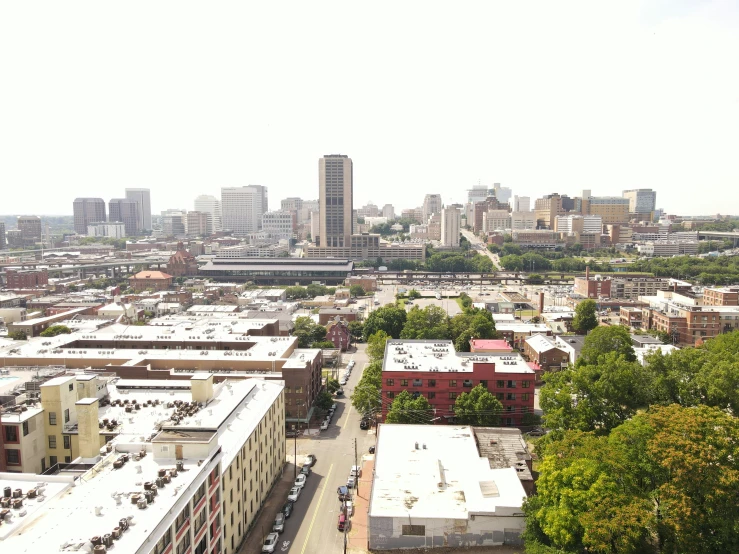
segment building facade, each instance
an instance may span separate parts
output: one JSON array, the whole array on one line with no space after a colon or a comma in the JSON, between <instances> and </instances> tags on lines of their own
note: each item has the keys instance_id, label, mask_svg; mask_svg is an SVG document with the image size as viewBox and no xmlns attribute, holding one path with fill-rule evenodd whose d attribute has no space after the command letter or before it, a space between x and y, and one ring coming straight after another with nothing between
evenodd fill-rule
<instances>
[{"instance_id":1,"label":"building facade","mask_svg":"<svg viewBox=\"0 0 739 554\"><path fill-rule=\"evenodd\" d=\"M140 234L141 229L141 218L139 214L140 205L137 201L130 199L111 199L109 202L109 222L121 222L124 224L125 236L130 237L134 237Z\"/></svg>"},{"instance_id":2,"label":"building facade","mask_svg":"<svg viewBox=\"0 0 739 554\"><path fill-rule=\"evenodd\" d=\"M448 207L441 210L441 245L444 247L459 247L460 243L460 211L456 208Z\"/></svg>"},{"instance_id":3,"label":"building facade","mask_svg":"<svg viewBox=\"0 0 739 554\"><path fill-rule=\"evenodd\" d=\"M239 187L225 187L221 189L221 205L223 229L232 231L235 236L243 236L261 229L263 215L268 209L268 193L266 187L259 185L250 185Z\"/></svg>"},{"instance_id":4,"label":"building facade","mask_svg":"<svg viewBox=\"0 0 739 554\"><path fill-rule=\"evenodd\" d=\"M194 202L194 211L199 212L206 213L210 223L210 230L209 234L216 232L220 232L223 228L222 224L221 203L219 199L212 195L199 195Z\"/></svg>"},{"instance_id":5,"label":"building facade","mask_svg":"<svg viewBox=\"0 0 739 554\"><path fill-rule=\"evenodd\" d=\"M608 224L627 223L629 220L629 199L620 197L596 197L590 196L587 203L588 209L588 214L600 216L603 224Z\"/></svg>"},{"instance_id":6,"label":"building facade","mask_svg":"<svg viewBox=\"0 0 739 554\"><path fill-rule=\"evenodd\" d=\"M288 211L275 211L271 212L267 212L263 215L262 224L262 231L269 233L282 239L289 239L294 237L297 224L297 213Z\"/></svg>"},{"instance_id":7,"label":"building facade","mask_svg":"<svg viewBox=\"0 0 739 554\"><path fill-rule=\"evenodd\" d=\"M349 245L351 236L354 232L353 223L353 162L347 155L327 155L319 159L319 242L315 243L322 247L345 247Z\"/></svg>"},{"instance_id":8,"label":"building facade","mask_svg":"<svg viewBox=\"0 0 739 554\"><path fill-rule=\"evenodd\" d=\"M148 231L152 230L151 215L151 207L150 190L145 188L125 188L125 197L130 200L132 200L137 203L138 226L139 229Z\"/></svg>"},{"instance_id":9,"label":"building facade","mask_svg":"<svg viewBox=\"0 0 739 554\"><path fill-rule=\"evenodd\" d=\"M653 220L654 213L656 209L656 192L651 189L632 189L623 191L622 196L629 201L629 212L649 221Z\"/></svg>"},{"instance_id":10,"label":"building facade","mask_svg":"<svg viewBox=\"0 0 739 554\"><path fill-rule=\"evenodd\" d=\"M20 232L21 241L23 245L32 245L42 240L42 227L40 218L37 216L17 216L17 227Z\"/></svg>"},{"instance_id":11,"label":"building facade","mask_svg":"<svg viewBox=\"0 0 739 554\"><path fill-rule=\"evenodd\" d=\"M10 289L15 289L38 288L48 285L48 271L45 269L32 269L24 270L6 269L5 273L6 283L6 287Z\"/></svg>"},{"instance_id":12,"label":"building facade","mask_svg":"<svg viewBox=\"0 0 739 554\"><path fill-rule=\"evenodd\" d=\"M105 201L101 198L76 198L73 203L74 230L78 234L83 235L88 232L88 226L94 223L105 222L107 219Z\"/></svg>"},{"instance_id":13,"label":"building facade","mask_svg":"<svg viewBox=\"0 0 739 554\"><path fill-rule=\"evenodd\" d=\"M118 222L106 222L102 223L97 223L88 225L86 235L94 237L99 237L122 238L126 236L125 224Z\"/></svg>"}]
</instances>

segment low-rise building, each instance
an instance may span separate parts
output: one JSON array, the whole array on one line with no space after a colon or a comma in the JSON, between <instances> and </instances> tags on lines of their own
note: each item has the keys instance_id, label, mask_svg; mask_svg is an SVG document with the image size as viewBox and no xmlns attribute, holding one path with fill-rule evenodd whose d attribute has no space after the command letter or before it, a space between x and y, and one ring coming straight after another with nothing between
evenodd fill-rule
<instances>
[{"instance_id":1,"label":"low-rise building","mask_svg":"<svg viewBox=\"0 0 739 554\"><path fill-rule=\"evenodd\" d=\"M455 417L454 406L458 396L480 385L496 396L503 405L502 421L505 426L523 426L524 415L533 412L535 372L519 354L509 353L480 354L455 352L452 340L389 340L386 345L382 374L383 420L394 398L402 391L425 396L433 407L439 423L453 422Z\"/></svg>"},{"instance_id":2,"label":"low-rise building","mask_svg":"<svg viewBox=\"0 0 739 554\"><path fill-rule=\"evenodd\" d=\"M739 305L739 286L732 286L730 287L706 287L703 291L703 303L707 306L735 306Z\"/></svg>"},{"instance_id":3,"label":"low-rise building","mask_svg":"<svg viewBox=\"0 0 739 554\"><path fill-rule=\"evenodd\" d=\"M23 289L45 287L48 283L48 271L45 269L24 269L20 270L12 269L5 269L5 278L6 288L11 289Z\"/></svg>"},{"instance_id":4,"label":"low-rise building","mask_svg":"<svg viewBox=\"0 0 739 554\"><path fill-rule=\"evenodd\" d=\"M520 545L524 524L523 503L526 493L518 476L516 466L500 468L492 464L487 454L477 449L481 439L470 426L439 427L423 425L397 425L383 424L378 427L375 463L367 520L369 548L382 550L406 548L462 547L471 544L486 546L501 545Z\"/></svg>"},{"instance_id":5,"label":"low-rise building","mask_svg":"<svg viewBox=\"0 0 739 554\"><path fill-rule=\"evenodd\" d=\"M351 308L332 308L321 308L318 313L320 325L325 325L331 321L335 320L337 317L346 322L356 321L358 319L358 315L357 311Z\"/></svg>"},{"instance_id":6,"label":"low-rise building","mask_svg":"<svg viewBox=\"0 0 739 554\"><path fill-rule=\"evenodd\" d=\"M518 321L511 322L504 321L500 322L496 322L496 331L510 344L515 348L522 349L525 339L530 336L536 334L552 335L552 331L546 324L538 323L525 323Z\"/></svg>"},{"instance_id":7,"label":"low-rise building","mask_svg":"<svg viewBox=\"0 0 739 554\"><path fill-rule=\"evenodd\" d=\"M342 351L346 351L351 341L351 335L347 323L337 316L335 320L330 322L326 326L326 340L334 344L334 347Z\"/></svg>"},{"instance_id":8,"label":"low-rise building","mask_svg":"<svg viewBox=\"0 0 739 554\"><path fill-rule=\"evenodd\" d=\"M523 349L524 356L530 361L536 363L539 368L544 371L555 370L560 369L569 363L569 353L560 348L552 337L537 334L527 338L524 342Z\"/></svg>"},{"instance_id":9,"label":"low-rise building","mask_svg":"<svg viewBox=\"0 0 739 554\"><path fill-rule=\"evenodd\" d=\"M173 276L160 271L142 271L130 277L129 278L129 282L134 291L139 292L147 290L160 291L167 290L172 287Z\"/></svg>"}]
</instances>

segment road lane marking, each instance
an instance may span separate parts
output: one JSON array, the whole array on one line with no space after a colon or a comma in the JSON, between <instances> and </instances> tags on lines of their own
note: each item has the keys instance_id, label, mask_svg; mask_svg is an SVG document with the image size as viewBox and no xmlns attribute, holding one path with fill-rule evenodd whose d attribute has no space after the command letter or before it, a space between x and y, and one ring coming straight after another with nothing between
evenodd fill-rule
<instances>
[{"instance_id":1,"label":"road lane marking","mask_svg":"<svg viewBox=\"0 0 739 554\"><path fill-rule=\"evenodd\" d=\"M313 515L301 552L301 554L305 553L312 530L314 524L326 489L328 485L329 481L334 465L335 464L331 464L329 471L326 477L322 492L319 497L319 500Z\"/></svg>"}]
</instances>

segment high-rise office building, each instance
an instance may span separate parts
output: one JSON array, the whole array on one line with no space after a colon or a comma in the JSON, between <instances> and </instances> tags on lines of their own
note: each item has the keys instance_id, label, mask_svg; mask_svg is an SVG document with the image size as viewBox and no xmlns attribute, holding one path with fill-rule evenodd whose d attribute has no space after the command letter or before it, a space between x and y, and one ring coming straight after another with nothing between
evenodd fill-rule
<instances>
[{"instance_id":1,"label":"high-rise office building","mask_svg":"<svg viewBox=\"0 0 739 554\"><path fill-rule=\"evenodd\" d=\"M295 229L297 222L297 214L293 211L281 211L268 212L263 215L262 231L276 237L283 239L288 239L294 237Z\"/></svg>"},{"instance_id":2,"label":"high-rise office building","mask_svg":"<svg viewBox=\"0 0 739 554\"><path fill-rule=\"evenodd\" d=\"M350 238L353 233L353 162L347 155L327 155L319 160L319 247L349 247L351 242Z\"/></svg>"},{"instance_id":3,"label":"high-rise office building","mask_svg":"<svg viewBox=\"0 0 739 554\"><path fill-rule=\"evenodd\" d=\"M145 230L149 231L152 229L151 218L151 213L150 190L142 188L127 188L125 191L125 195L127 199L136 201L138 205L138 215L139 221L138 228L141 230Z\"/></svg>"},{"instance_id":4,"label":"high-rise office building","mask_svg":"<svg viewBox=\"0 0 739 554\"><path fill-rule=\"evenodd\" d=\"M40 218L37 216L17 216L17 227L21 232L21 240L24 245L32 245L36 242L41 241L42 235L42 227Z\"/></svg>"},{"instance_id":5,"label":"high-rise office building","mask_svg":"<svg viewBox=\"0 0 739 554\"><path fill-rule=\"evenodd\" d=\"M423 219L422 223L424 224L428 223L428 219L435 213L440 213L442 209L442 199L440 194L425 194L424 200L422 208L423 212Z\"/></svg>"},{"instance_id":6,"label":"high-rise office building","mask_svg":"<svg viewBox=\"0 0 739 554\"><path fill-rule=\"evenodd\" d=\"M134 237L140 234L140 229L139 224L140 220L139 215L139 205L136 201L123 198L124 199L111 199L108 204L109 208L109 222L120 222L124 224L125 231L125 235L129 237Z\"/></svg>"},{"instance_id":7,"label":"high-rise office building","mask_svg":"<svg viewBox=\"0 0 739 554\"><path fill-rule=\"evenodd\" d=\"M537 226L541 229L549 229L553 230L555 226L555 220L558 215L563 215L565 212L562 205L562 201L563 197L557 193L555 193L536 200L535 205L535 211L537 222Z\"/></svg>"},{"instance_id":8,"label":"high-rise office building","mask_svg":"<svg viewBox=\"0 0 739 554\"><path fill-rule=\"evenodd\" d=\"M223 229L222 225L221 202L214 195L199 195L194 202L194 210L197 212L202 212L207 214L210 221L211 229L208 234L215 232L219 232Z\"/></svg>"},{"instance_id":9,"label":"high-rise office building","mask_svg":"<svg viewBox=\"0 0 739 554\"><path fill-rule=\"evenodd\" d=\"M268 196L267 187L259 185L249 185L238 187L222 187L221 192L221 205L223 229L232 231L235 236L243 236L260 230L262 223L262 217L268 208Z\"/></svg>"},{"instance_id":10,"label":"high-rise office building","mask_svg":"<svg viewBox=\"0 0 739 554\"><path fill-rule=\"evenodd\" d=\"M6 247L6 235L5 224L4 222L0 222L0 250L5 249Z\"/></svg>"},{"instance_id":11,"label":"high-rise office building","mask_svg":"<svg viewBox=\"0 0 739 554\"><path fill-rule=\"evenodd\" d=\"M106 210L105 201L101 198L76 198L73 203L74 229L77 234L82 235L87 233L88 226L94 223L106 222Z\"/></svg>"},{"instance_id":12,"label":"high-rise office building","mask_svg":"<svg viewBox=\"0 0 739 554\"><path fill-rule=\"evenodd\" d=\"M186 233L188 237L204 237L212 234L212 214L199 211L189 211L186 215Z\"/></svg>"},{"instance_id":13,"label":"high-rise office building","mask_svg":"<svg viewBox=\"0 0 739 554\"><path fill-rule=\"evenodd\" d=\"M391 204L385 204L382 209L382 216L387 218L389 222L390 221L394 219L395 219L395 215L394 206Z\"/></svg>"},{"instance_id":14,"label":"high-rise office building","mask_svg":"<svg viewBox=\"0 0 739 554\"><path fill-rule=\"evenodd\" d=\"M530 197L526 196L518 196L516 195L513 202L512 211L517 212L526 212L531 211Z\"/></svg>"},{"instance_id":15,"label":"high-rise office building","mask_svg":"<svg viewBox=\"0 0 739 554\"><path fill-rule=\"evenodd\" d=\"M458 247L460 243L460 213L458 209L448 207L441 210L441 245L445 247Z\"/></svg>"},{"instance_id":16,"label":"high-rise office building","mask_svg":"<svg viewBox=\"0 0 739 554\"><path fill-rule=\"evenodd\" d=\"M656 192L651 189L633 189L631 190L624 190L622 194L623 198L627 198L629 201L629 212L633 214L637 214L651 220L656 209Z\"/></svg>"},{"instance_id":17,"label":"high-rise office building","mask_svg":"<svg viewBox=\"0 0 739 554\"><path fill-rule=\"evenodd\" d=\"M502 187L499 183L495 183L493 188L495 197L502 203L507 203L510 201L512 194L512 190L508 187Z\"/></svg>"},{"instance_id":18,"label":"high-rise office building","mask_svg":"<svg viewBox=\"0 0 739 554\"><path fill-rule=\"evenodd\" d=\"M590 196L587 205L589 215L597 215L601 216L603 224L627 223L629 220L629 199L620 197L598 197Z\"/></svg>"},{"instance_id":19,"label":"high-rise office building","mask_svg":"<svg viewBox=\"0 0 739 554\"><path fill-rule=\"evenodd\" d=\"M166 210L161 213L162 223L162 231L165 237L184 237L187 231L186 227L187 223L187 213L185 210L173 209Z\"/></svg>"}]
</instances>

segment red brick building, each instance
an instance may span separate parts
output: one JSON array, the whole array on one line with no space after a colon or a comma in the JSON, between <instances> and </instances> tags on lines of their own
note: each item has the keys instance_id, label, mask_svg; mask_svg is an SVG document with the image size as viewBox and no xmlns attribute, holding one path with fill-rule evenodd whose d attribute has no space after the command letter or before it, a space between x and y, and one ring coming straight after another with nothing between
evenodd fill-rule
<instances>
[{"instance_id":1,"label":"red brick building","mask_svg":"<svg viewBox=\"0 0 739 554\"><path fill-rule=\"evenodd\" d=\"M142 271L129 278L129 282L134 291L139 292L146 290L159 291L168 290L172 285L173 277L169 274L158 271Z\"/></svg>"},{"instance_id":2,"label":"red brick building","mask_svg":"<svg viewBox=\"0 0 739 554\"><path fill-rule=\"evenodd\" d=\"M600 297L611 297L611 285L612 283L610 279L605 280L575 277L574 292L579 295L588 298L597 299Z\"/></svg>"},{"instance_id":3,"label":"red brick building","mask_svg":"<svg viewBox=\"0 0 739 554\"><path fill-rule=\"evenodd\" d=\"M187 251L181 243L179 243L177 251L172 255L168 261L167 268L168 273L174 277L191 276L197 275L198 271L198 265L195 257Z\"/></svg>"},{"instance_id":4,"label":"red brick building","mask_svg":"<svg viewBox=\"0 0 739 554\"><path fill-rule=\"evenodd\" d=\"M735 306L739 305L739 287L722 287L718 288L705 288L703 292L703 303L707 306Z\"/></svg>"},{"instance_id":5,"label":"red brick building","mask_svg":"<svg viewBox=\"0 0 739 554\"><path fill-rule=\"evenodd\" d=\"M43 269L13 270L7 269L5 273L6 279L6 288L11 289L35 288L47 286L48 282L48 274L47 270Z\"/></svg>"},{"instance_id":6,"label":"red brick building","mask_svg":"<svg viewBox=\"0 0 739 554\"><path fill-rule=\"evenodd\" d=\"M351 341L351 335L348 326L345 322L339 320L330 322L326 326L327 331L326 336L326 340L332 342L334 346L342 351L346 351Z\"/></svg>"},{"instance_id":7,"label":"red brick building","mask_svg":"<svg viewBox=\"0 0 739 554\"><path fill-rule=\"evenodd\" d=\"M496 396L503 406L502 426L522 426L524 414L533 412L535 372L520 355L511 353L500 353L484 354L455 352L452 341L416 340L389 340L386 346L382 375L382 415L383 421L395 397L404 390L414 395L423 395L434 408L436 423L454 423L454 407L457 397L463 393L469 393L474 387L481 385Z\"/></svg>"}]
</instances>

